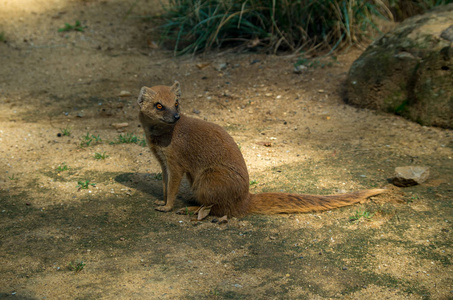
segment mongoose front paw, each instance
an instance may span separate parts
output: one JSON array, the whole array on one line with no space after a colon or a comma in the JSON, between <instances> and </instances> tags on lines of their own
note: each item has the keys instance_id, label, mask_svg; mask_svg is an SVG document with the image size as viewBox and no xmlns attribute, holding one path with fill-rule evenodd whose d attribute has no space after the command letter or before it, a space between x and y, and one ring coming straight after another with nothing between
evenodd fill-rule
<instances>
[{"instance_id":1,"label":"mongoose front paw","mask_svg":"<svg viewBox=\"0 0 453 300\"><path fill-rule=\"evenodd\" d=\"M168 212L172 210L172 207L170 206L164 205L166 206L159 206L155 208L155 210L163 212Z\"/></svg>"},{"instance_id":2,"label":"mongoose front paw","mask_svg":"<svg viewBox=\"0 0 453 300\"><path fill-rule=\"evenodd\" d=\"M153 203L156 205L161 206L163 206L167 203L165 201L161 200L157 200Z\"/></svg>"}]
</instances>

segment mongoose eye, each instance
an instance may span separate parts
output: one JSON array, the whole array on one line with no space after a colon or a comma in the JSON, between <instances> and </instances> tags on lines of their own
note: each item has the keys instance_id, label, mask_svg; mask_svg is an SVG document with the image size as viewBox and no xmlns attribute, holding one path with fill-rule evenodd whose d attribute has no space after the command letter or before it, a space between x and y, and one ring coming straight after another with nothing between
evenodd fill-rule
<instances>
[{"instance_id":1,"label":"mongoose eye","mask_svg":"<svg viewBox=\"0 0 453 300\"><path fill-rule=\"evenodd\" d=\"M179 103L177 101L175 104L175 107L178 107L179 105Z\"/></svg>"},{"instance_id":2,"label":"mongoose eye","mask_svg":"<svg viewBox=\"0 0 453 300\"><path fill-rule=\"evenodd\" d=\"M157 102L156 107L158 110L163 110L164 109L163 104L162 106L159 102L158 104Z\"/></svg>"}]
</instances>

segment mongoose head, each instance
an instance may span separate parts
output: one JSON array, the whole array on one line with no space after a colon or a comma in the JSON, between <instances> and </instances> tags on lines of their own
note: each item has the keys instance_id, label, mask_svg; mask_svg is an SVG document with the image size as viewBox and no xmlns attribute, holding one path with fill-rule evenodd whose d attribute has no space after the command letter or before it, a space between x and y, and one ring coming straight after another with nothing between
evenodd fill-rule
<instances>
[{"instance_id":1,"label":"mongoose head","mask_svg":"<svg viewBox=\"0 0 453 300\"><path fill-rule=\"evenodd\" d=\"M174 124L180 119L179 108L179 99L181 95L180 86L179 82L176 81L171 87L167 86L142 87L137 101L140 107L141 113L151 121L155 121L170 124Z\"/></svg>"}]
</instances>

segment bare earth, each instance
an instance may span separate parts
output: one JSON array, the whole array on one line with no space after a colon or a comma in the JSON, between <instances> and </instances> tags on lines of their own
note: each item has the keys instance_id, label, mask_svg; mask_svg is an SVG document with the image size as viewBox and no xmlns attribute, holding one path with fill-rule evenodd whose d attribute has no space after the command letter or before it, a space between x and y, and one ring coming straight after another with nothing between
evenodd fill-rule
<instances>
[{"instance_id":1,"label":"bare earth","mask_svg":"<svg viewBox=\"0 0 453 300\"><path fill-rule=\"evenodd\" d=\"M294 58L261 55L227 53L196 57L174 57L171 51L154 47L153 41L159 41L151 23L141 18L159 13L159 2L154 0L85 0L1 0L0 5L0 30L6 39L0 46L0 298L33 299L443 299L453 298L452 236L453 208L453 131L424 127L397 116L349 107L342 99L343 83L350 65L360 52L354 51L338 56L338 62L327 68L315 67L302 74L292 73ZM231 220L226 224L215 224L212 217L202 222L191 221L191 217L155 211L153 201L163 198L158 165L147 148L141 145L143 134L138 122L136 96L143 85L172 84L175 79L180 80L183 92L182 109L186 114L220 124L234 137L240 147L249 168L252 192L275 191L325 194L385 186L390 192L358 205L316 214L253 216ZM430 167L431 175L425 184L408 188L397 188L388 183L396 166L421 165ZM67 23L74 25L77 19L86 27L83 32L56 32ZM184 186L176 203L177 209L189 205L190 192ZM368 211L373 217L352 222L349 217ZM137 143L118 143L120 135L137 138ZM113 123L129 123L122 134L113 127ZM95 159L95 153L105 154L105 159ZM79 182L87 184L87 189L77 187ZM122 91L128 91L131 95L119 96Z\"/></svg>"}]
</instances>

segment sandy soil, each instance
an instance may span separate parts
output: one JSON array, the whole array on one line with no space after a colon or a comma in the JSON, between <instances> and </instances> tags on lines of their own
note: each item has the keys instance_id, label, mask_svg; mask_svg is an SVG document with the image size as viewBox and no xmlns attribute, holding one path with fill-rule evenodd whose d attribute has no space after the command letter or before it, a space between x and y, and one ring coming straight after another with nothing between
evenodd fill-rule
<instances>
[{"instance_id":1,"label":"sandy soil","mask_svg":"<svg viewBox=\"0 0 453 300\"><path fill-rule=\"evenodd\" d=\"M0 30L4 40L0 46L0 298L35 299L448 299L453 298L452 236L453 208L453 131L424 127L396 116L350 107L343 102L343 85L349 66L361 52L355 51L339 55L333 66L310 68L302 74L292 73L295 58L251 53L245 54L219 53L196 57L173 57L172 51L153 47L158 38L153 23L144 17L159 14L158 0L123 1L1 0L0 5ZM248 165L252 192L275 191L324 194L385 186L389 192L362 204L322 213L275 216L250 216L221 225L212 222L212 216L202 222L192 222L189 217L155 211L153 201L162 198L159 166L147 148L142 145L143 134L138 122L136 99L140 87L171 83L176 79L181 82L183 93L182 110L187 114L220 124L236 139ZM431 175L425 184L408 188L397 188L388 183L396 166L421 165L430 167ZM77 20L85 27L83 32L57 32L66 23L74 25ZM187 207L190 191L183 186L176 207ZM349 218L368 211L373 217L352 222ZM128 123L121 133L114 127L114 123Z\"/></svg>"}]
</instances>

